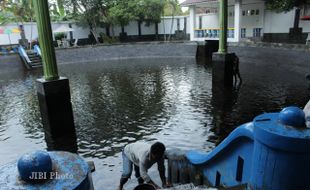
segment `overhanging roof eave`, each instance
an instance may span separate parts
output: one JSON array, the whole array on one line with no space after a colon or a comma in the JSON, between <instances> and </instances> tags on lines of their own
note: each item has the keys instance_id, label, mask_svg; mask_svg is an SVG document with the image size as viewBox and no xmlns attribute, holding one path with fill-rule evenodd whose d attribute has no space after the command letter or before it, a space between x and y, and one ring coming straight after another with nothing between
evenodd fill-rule
<instances>
[{"instance_id":1,"label":"overhanging roof eave","mask_svg":"<svg viewBox=\"0 0 310 190\"><path fill-rule=\"evenodd\" d=\"M210 1L201 2L191 3L181 3L180 6L183 7L195 6L204 5L210 3L218 2L218 0L212 0Z\"/></svg>"}]
</instances>

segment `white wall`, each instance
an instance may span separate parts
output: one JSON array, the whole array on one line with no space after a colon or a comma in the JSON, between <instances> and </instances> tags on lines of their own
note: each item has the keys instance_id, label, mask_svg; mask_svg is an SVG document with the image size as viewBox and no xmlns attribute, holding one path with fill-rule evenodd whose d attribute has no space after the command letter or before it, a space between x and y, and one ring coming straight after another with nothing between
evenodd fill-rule
<instances>
[{"instance_id":1,"label":"white wall","mask_svg":"<svg viewBox=\"0 0 310 190\"><path fill-rule=\"evenodd\" d=\"M287 13L277 13L270 11L266 10L265 13L264 34L265 33L288 33L290 28L293 26L294 20L294 11L291 11Z\"/></svg>"},{"instance_id":2,"label":"white wall","mask_svg":"<svg viewBox=\"0 0 310 190\"><path fill-rule=\"evenodd\" d=\"M5 34L0 34L0 44L8 44L10 43L10 39L11 39L11 43L13 44L17 44L18 43L18 39L20 39L20 34L18 33L13 33L9 35ZM15 29L19 27L16 25L10 25L6 27L4 28L6 29ZM5 27L1 27L1 29L5 29L3 28Z\"/></svg>"},{"instance_id":3,"label":"white wall","mask_svg":"<svg viewBox=\"0 0 310 190\"><path fill-rule=\"evenodd\" d=\"M265 14L264 33L287 33L289 32L289 28L292 28L294 24L294 22L295 10L285 13L277 13L266 10L265 13ZM304 28L303 29L303 32L310 32L310 21L308 21L300 20L299 28L300 27Z\"/></svg>"},{"instance_id":4,"label":"white wall","mask_svg":"<svg viewBox=\"0 0 310 190\"><path fill-rule=\"evenodd\" d=\"M198 15L196 21L197 21L196 25L198 29L199 26L199 16L202 16L202 28L219 28L219 15L216 13L211 13L207 14L200 14Z\"/></svg>"},{"instance_id":5,"label":"white wall","mask_svg":"<svg viewBox=\"0 0 310 190\"><path fill-rule=\"evenodd\" d=\"M38 33L36 23L24 23L24 29L26 37L30 42L31 39L34 40L38 38ZM89 33L89 29L80 27L75 24L72 24L72 28L76 31L73 32L73 38L87 38ZM0 34L0 45L4 45L9 44L9 42L8 35L2 34ZM19 33L15 33L17 34L10 34L12 44L18 44L18 40L21 38ZM12 23L5 26L0 26L0 28L4 29L7 28L9 29L18 28L18 24L14 23ZM52 29L55 29L61 26L62 25L66 25L67 27L69 23L52 23ZM70 38L70 36L68 32L67 38Z\"/></svg>"},{"instance_id":6,"label":"white wall","mask_svg":"<svg viewBox=\"0 0 310 190\"><path fill-rule=\"evenodd\" d=\"M307 21L301 20L299 26L300 27L304 28L303 29L303 32L307 32L310 33L310 21Z\"/></svg>"},{"instance_id":7,"label":"white wall","mask_svg":"<svg viewBox=\"0 0 310 190\"><path fill-rule=\"evenodd\" d=\"M183 30L184 28L184 18L188 18L186 17L176 16L172 24L172 17L164 17L161 22L158 26L158 33L161 34L169 34L171 29L172 33L173 35L177 29L177 19L180 19L180 30ZM188 19L187 21L187 27L189 26ZM187 30L187 33L189 33L189 27Z\"/></svg>"},{"instance_id":8,"label":"white wall","mask_svg":"<svg viewBox=\"0 0 310 190\"><path fill-rule=\"evenodd\" d=\"M130 25L125 26L125 32L127 32L127 35L137 35L138 33L138 23L135 21L133 21L128 24Z\"/></svg>"},{"instance_id":9,"label":"white wall","mask_svg":"<svg viewBox=\"0 0 310 190\"><path fill-rule=\"evenodd\" d=\"M75 24L72 24L72 28L74 29L73 36L74 39L79 38L77 39L82 38L88 37L88 35L90 32L88 28L84 28Z\"/></svg>"},{"instance_id":10,"label":"white wall","mask_svg":"<svg viewBox=\"0 0 310 190\"><path fill-rule=\"evenodd\" d=\"M151 24L148 26L145 25L145 23L142 23L141 26L141 34L144 35L150 35L155 34L155 24Z\"/></svg>"},{"instance_id":11,"label":"white wall","mask_svg":"<svg viewBox=\"0 0 310 190\"><path fill-rule=\"evenodd\" d=\"M36 23L24 23L24 28L27 40L33 39L37 39L38 35ZM74 29L73 34L73 39L77 38L79 39L84 38L88 38L89 32L89 28L84 28L75 24L72 24L72 28ZM159 34L164 34L164 29L166 34L169 34L172 22L172 17L164 17L161 22L158 26ZM138 35L138 23L135 21L129 23L129 25L125 26L125 32L127 32L127 35ZM150 26L146 26L145 23L141 23L141 29L142 35L150 35L155 34L155 25L151 24ZM180 18L180 29L183 30L184 28L184 19L188 19L186 16L175 16L172 28L173 35L177 29L177 19ZM11 44L18 44L18 40L20 39L20 33L14 33L10 34ZM9 40L8 35L4 34L0 34L0 45L5 45L9 44ZM12 23L5 26L0 26L1 29L9 29L18 28L18 24ZM62 25L68 26L70 24L67 22L60 23L52 23L52 29L55 29ZM115 36L119 36L119 33L121 33L121 26L114 26L114 30ZM100 32L106 33L105 28L98 28L97 30L98 34ZM189 24L187 21L187 32L189 32ZM69 32L66 38L70 38ZM112 36L112 29L110 29L110 33Z\"/></svg>"}]
</instances>

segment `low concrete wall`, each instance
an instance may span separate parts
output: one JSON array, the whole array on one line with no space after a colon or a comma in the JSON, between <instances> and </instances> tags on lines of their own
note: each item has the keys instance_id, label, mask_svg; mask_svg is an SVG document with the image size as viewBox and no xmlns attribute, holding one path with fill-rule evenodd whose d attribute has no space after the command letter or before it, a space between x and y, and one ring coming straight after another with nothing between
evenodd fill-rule
<instances>
[{"instance_id":1,"label":"low concrete wall","mask_svg":"<svg viewBox=\"0 0 310 190\"><path fill-rule=\"evenodd\" d=\"M57 64L69 63L90 62L102 61L107 60L126 59L143 58L192 58L196 56L197 46L197 42L171 42L167 43L161 42L149 42L145 43L137 43L125 44L109 45L89 46L73 48L60 49L56 49ZM0 70L11 69L19 69L24 68L19 57L17 54L11 54L13 55L0 56Z\"/></svg>"},{"instance_id":2,"label":"low concrete wall","mask_svg":"<svg viewBox=\"0 0 310 190\"><path fill-rule=\"evenodd\" d=\"M308 33L302 33L301 39L297 40L294 40L290 39L290 37L289 33L264 33L263 40L263 42L280 43L286 43L301 44L305 44L307 39Z\"/></svg>"},{"instance_id":3,"label":"low concrete wall","mask_svg":"<svg viewBox=\"0 0 310 190\"><path fill-rule=\"evenodd\" d=\"M250 42L228 43L229 46L234 47L257 47L270 48L281 49L286 50L299 51L309 52L310 50L310 46L309 46L305 44L294 44L282 43L278 43L260 42L252 42L248 41Z\"/></svg>"},{"instance_id":4,"label":"low concrete wall","mask_svg":"<svg viewBox=\"0 0 310 190\"><path fill-rule=\"evenodd\" d=\"M193 42L175 42L171 43L157 42L150 43L142 43L126 44L110 45L94 46L90 46L78 48L60 49L56 50L56 54L58 63L86 62L98 61L105 60L126 59L133 58L155 58L159 57L172 58L178 57L177 58L195 57L197 49L197 43Z\"/></svg>"}]
</instances>

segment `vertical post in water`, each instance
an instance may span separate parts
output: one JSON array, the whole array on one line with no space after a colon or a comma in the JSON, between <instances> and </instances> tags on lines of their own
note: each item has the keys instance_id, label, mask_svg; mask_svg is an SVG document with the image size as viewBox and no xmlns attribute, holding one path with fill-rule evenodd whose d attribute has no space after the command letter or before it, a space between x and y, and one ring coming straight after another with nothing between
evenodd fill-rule
<instances>
[{"instance_id":1,"label":"vertical post in water","mask_svg":"<svg viewBox=\"0 0 310 190\"><path fill-rule=\"evenodd\" d=\"M227 19L228 5L227 0L220 0L220 29L219 44L219 48L218 52L221 53L226 53L227 51Z\"/></svg>"},{"instance_id":2,"label":"vertical post in water","mask_svg":"<svg viewBox=\"0 0 310 190\"><path fill-rule=\"evenodd\" d=\"M57 66L55 52L53 44L52 29L51 30L50 18L49 14L48 1L46 0L33 0L34 2L35 14L36 12L37 25L39 36L39 41L40 47L42 51L43 67L44 76L45 80L49 81L52 80L59 79Z\"/></svg>"},{"instance_id":3,"label":"vertical post in water","mask_svg":"<svg viewBox=\"0 0 310 190\"><path fill-rule=\"evenodd\" d=\"M43 62L44 78L38 79L37 82L37 91L40 109L45 135L45 139L47 143L48 150L60 150L73 152L77 152L76 136L71 101L69 82L68 78L59 77L58 72L54 47L48 6L48 0L33 0L36 14L39 37L39 41L43 58Z\"/></svg>"},{"instance_id":4,"label":"vertical post in water","mask_svg":"<svg viewBox=\"0 0 310 190\"><path fill-rule=\"evenodd\" d=\"M215 85L221 88L221 89L225 89L222 87L229 87L229 88L233 86L233 68L234 54L230 53L227 53L227 14L228 4L227 0L220 0L220 30L219 43L219 47L218 52L214 53L212 59L214 63L212 73L213 71L213 85Z\"/></svg>"}]
</instances>

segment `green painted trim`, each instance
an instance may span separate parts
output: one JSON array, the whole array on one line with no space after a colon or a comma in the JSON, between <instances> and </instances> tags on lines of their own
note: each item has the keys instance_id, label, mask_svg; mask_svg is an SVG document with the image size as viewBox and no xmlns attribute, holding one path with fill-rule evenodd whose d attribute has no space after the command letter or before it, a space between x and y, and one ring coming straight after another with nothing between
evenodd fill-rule
<instances>
[{"instance_id":1,"label":"green painted trim","mask_svg":"<svg viewBox=\"0 0 310 190\"><path fill-rule=\"evenodd\" d=\"M227 40L228 20L227 16L228 14L228 0L220 0L220 10L219 14L220 18L220 27L219 44L219 48L218 52L221 53L226 53L227 51Z\"/></svg>"},{"instance_id":2,"label":"green painted trim","mask_svg":"<svg viewBox=\"0 0 310 190\"><path fill-rule=\"evenodd\" d=\"M48 1L46 0L33 0L36 15L38 32L39 34L39 39L40 47L42 52L43 66L43 71L45 80L49 81L59 79L59 78L56 59L54 46L53 45L53 41L51 25L48 5Z\"/></svg>"}]
</instances>

